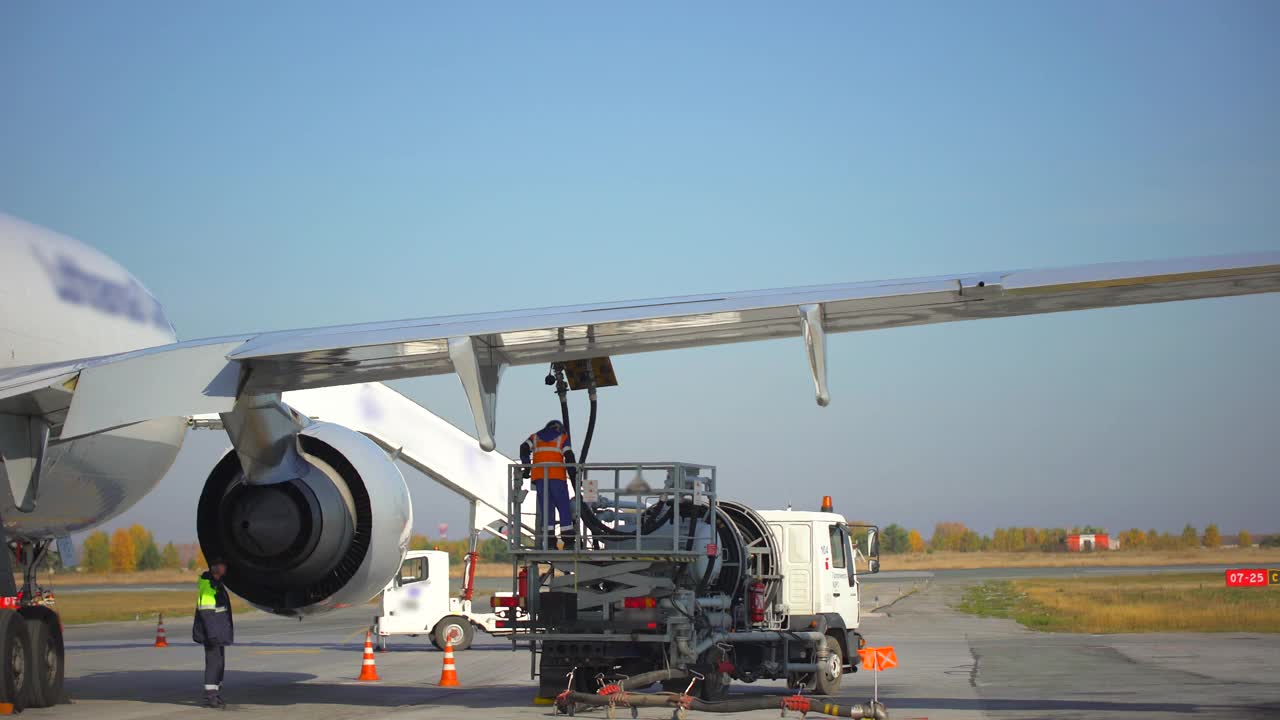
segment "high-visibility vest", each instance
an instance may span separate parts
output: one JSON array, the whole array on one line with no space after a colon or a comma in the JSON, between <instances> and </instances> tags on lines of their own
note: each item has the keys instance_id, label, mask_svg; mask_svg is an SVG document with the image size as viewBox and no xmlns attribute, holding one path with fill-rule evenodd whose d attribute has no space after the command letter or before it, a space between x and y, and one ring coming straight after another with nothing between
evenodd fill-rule
<instances>
[{"instance_id":1,"label":"high-visibility vest","mask_svg":"<svg viewBox=\"0 0 1280 720\"><path fill-rule=\"evenodd\" d=\"M528 442L532 450L531 462L534 466L531 473L531 480L541 480L545 478L555 480L567 480L567 473L564 464L564 450L568 438L566 434L562 433L550 441L542 440L536 433L531 435ZM556 463L559 465L539 467L540 463Z\"/></svg>"}]
</instances>

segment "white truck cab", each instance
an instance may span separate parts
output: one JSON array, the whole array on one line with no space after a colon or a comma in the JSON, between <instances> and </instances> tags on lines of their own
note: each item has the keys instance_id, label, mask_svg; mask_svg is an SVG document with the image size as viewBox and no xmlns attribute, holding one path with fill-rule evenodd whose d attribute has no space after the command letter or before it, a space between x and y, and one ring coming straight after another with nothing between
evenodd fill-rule
<instances>
[{"instance_id":1,"label":"white truck cab","mask_svg":"<svg viewBox=\"0 0 1280 720\"><path fill-rule=\"evenodd\" d=\"M380 649L385 650L390 635L427 636L437 648L442 649L448 640L456 651L468 649L472 642L477 628L494 635L504 634L504 630L497 627L499 619L493 612L475 612L471 600L449 596L449 556L445 551L408 551L399 572L383 590L380 615L375 619L375 629ZM482 603L490 604L487 597Z\"/></svg>"},{"instance_id":2,"label":"white truck cab","mask_svg":"<svg viewBox=\"0 0 1280 720\"><path fill-rule=\"evenodd\" d=\"M760 516L767 522L778 545L783 576L780 600L789 616L839 615L847 630L854 631L859 627L859 586L855 564L855 545L845 518L833 512L791 511L760 511Z\"/></svg>"}]
</instances>

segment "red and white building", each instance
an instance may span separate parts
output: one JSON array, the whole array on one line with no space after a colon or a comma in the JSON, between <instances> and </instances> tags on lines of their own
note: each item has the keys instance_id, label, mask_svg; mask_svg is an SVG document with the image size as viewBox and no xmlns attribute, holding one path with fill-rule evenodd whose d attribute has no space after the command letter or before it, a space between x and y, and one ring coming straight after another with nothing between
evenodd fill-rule
<instances>
[{"instance_id":1,"label":"red and white building","mask_svg":"<svg viewBox=\"0 0 1280 720\"><path fill-rule=\"evenodd\" d=\"M1119 548L1120 544L1119 538L1111 538L1108 534L1096 533L1088 534L1068 534L1067 539L1067 551L1072 552L1085 552L1095 550L1114 550Z\"/></svg>"}]
</instances>

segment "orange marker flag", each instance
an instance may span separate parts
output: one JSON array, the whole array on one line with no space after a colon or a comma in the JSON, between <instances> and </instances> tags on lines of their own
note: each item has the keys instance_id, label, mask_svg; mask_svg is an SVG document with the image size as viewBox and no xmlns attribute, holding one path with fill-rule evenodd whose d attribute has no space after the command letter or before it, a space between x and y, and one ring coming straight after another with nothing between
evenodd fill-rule
<instances>
[{"instance_id":1,"label":"orange marker flag","mask_svg":"<svg viewBox=\"0 0 1280 720\"><path fill-rule=\"evenodd\" d=\"M895 650L891 645L882 647L866 647L858 650L861 661L862 669L876 671L885 670L897 667L898 663Z\"/></svg>"}]
</instances>

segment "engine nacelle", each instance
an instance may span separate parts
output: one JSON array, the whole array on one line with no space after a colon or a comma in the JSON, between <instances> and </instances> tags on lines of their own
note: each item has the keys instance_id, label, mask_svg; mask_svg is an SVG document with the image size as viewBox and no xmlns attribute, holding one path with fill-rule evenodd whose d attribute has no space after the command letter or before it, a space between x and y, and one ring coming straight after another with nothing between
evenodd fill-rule
<instances>
[{"instance_id":1,"label":"engine nacelle","mask_svg":"<svg viewBox=\"0 0 1280 720\"><path fill-rule=\"evenodd\" d=\"M398 571L408 546L413 521L409 491L400 471L384 451L366 437L341 425L315 422L297 433L298 453L309 466L302 476L285 482L257 485L246 482L238 455L232 450L216 465L207 480L198 505L197 532L205 557L223 557L228 563L227 588L260 609L282 615L311 614L365 602L377 594Z\"/></svg>"}]
</instances>

